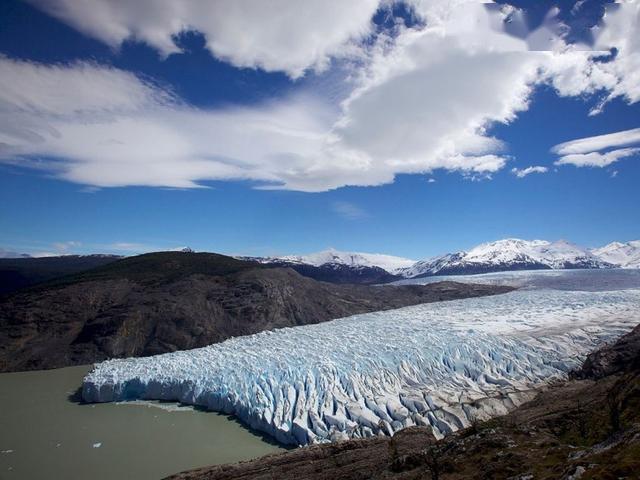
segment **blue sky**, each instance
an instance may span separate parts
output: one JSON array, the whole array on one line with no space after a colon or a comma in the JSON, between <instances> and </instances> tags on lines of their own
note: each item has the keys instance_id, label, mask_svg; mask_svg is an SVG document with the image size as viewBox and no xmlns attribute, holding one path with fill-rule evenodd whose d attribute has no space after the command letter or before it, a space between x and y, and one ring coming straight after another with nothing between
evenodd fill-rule
<instances>
[{"instance_id":1,"label":"blue sky","mask_svg":"<svg viewBox=\"0 0 640 480\"><path fill-rule=\"evenodd\" d=\"M567 239L585 246L640 239L640 156L636 150L640 120L639 88L631 75L640 53L629 36L637 32L637 10L624 14L631 23L620 26L614 13L609 24L600 21L600 6L589 3L580 10L565 2L562 10L554 11L552 2L530 14L516 8L496 11L505 31L468 29L446 24L444 40L426 31L444 21L436 13L402 5L381 11L373 0L362 0L360 23L353 25L353 11L337 12L338 19L324 25L321 16L291 12L301 25L274 37L276 11L255 14L257 28L241 38L203 20L199 30L174 34L159 12L157 23L140 23L138 12L125 10L95 18L66 1L34 2L7 1L0 4L0 58L5 85L0 104L0 247L13 251L36 253L140 252L188 245L195 249L235 254L264 255L306 253L327 248L386 253L418 259L505 237ZM573 142L563 150L558 144L620 132L623 140L606 137L587 150ZM253 27L251 10L221 21ZM305 45L315 28L334 43ZM614 56L594 58L589 50L612 49ZM108 7L109 0L92 0ZM553 60L543 56L555 49ZM556 42L564 42L561 55Z\"/></svg>"}]
</instances>

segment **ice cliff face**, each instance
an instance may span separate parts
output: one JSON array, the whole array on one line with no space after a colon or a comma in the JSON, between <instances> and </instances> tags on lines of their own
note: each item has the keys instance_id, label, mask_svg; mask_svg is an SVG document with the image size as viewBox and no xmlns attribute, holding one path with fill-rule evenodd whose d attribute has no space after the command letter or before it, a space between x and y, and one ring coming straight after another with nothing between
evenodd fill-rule
<instances>
[{"instance_id":1,"label":"ice cliff face","mask_svg":"<svg viewBox=\"0 0 640 480\"><path fill-rule=\"evenodd\" d=\"M640 290L594 292L541 291L520 291L498 296L422 305L391 311L359 315L320 324L279 330L234 339L199 349L143 358L106 361L97 365L84 381L83 398L90 402L142 399L156 399L178 401L236 415L240 420L286 444L303 444L392 433L411 425L429 425L437 437L464 427L474 420L501 414L530 397L529 389L560 376L577 365L586 353L600 343L623 334L640 321Z\"/></svg>"}]
</instances>

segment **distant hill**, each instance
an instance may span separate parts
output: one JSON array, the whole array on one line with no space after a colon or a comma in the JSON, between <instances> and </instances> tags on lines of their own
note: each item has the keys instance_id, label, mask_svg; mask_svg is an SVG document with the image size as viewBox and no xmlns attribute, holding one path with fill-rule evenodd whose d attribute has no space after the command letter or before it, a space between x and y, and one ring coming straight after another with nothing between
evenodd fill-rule
<instances>
[{"instance_id":1,"label":"distant hill","mask_svg":"<svg viewBox=\"0 0 640 480\"><path fill-rule=\"evenodd\" d=\"M67 255L63 256L35 258L28 257L16 258L0 258L0 295L8 293L70 274L76 273L111 263L122 257L114 255Z\"/></svg>"},{"instance_id":2,"label":"distant hill","mask_svg":"<svg viewBox=\"0 0 640 480\"><path fill-rule=\"evenodd\" d=\"M445 282L424 286L391 286L339 285L321 282L302 276L290 268L279 268L210 253L158 252L118 260L96 268L53 280L0 298L0 371L10 371L49 368L88 363L115 357L143 356L204 346L232 337L277 328L321 322L353 314L399 307L421 303L506 292L512 290L507 287L468 285Z\"/></svg>"},{"instance_id":3,"label":"distant hill","mask_svg":"<svg viewBox=\"0 0 640 480\"><path fill-rule=\"evenodd\" d=\"M317 280L339 284L358 284L371 285L389 283L394 281L403 279L404 277L390 273L382 268L375 266L350 265L339 263L328 263L316 265L299 262L295 262L279 259L260 259L261 264L268 266L290 268L304 276Z\"/></svg>"}]
</instances>

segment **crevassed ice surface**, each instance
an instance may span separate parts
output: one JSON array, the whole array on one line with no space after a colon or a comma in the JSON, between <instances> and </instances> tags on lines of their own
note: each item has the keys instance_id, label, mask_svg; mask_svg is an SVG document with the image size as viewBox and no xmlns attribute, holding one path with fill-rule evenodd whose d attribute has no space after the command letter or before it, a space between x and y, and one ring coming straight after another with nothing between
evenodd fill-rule
<instances>
[{"instance_id":1,"label":"crevassed ice surface","mask_svg":"<svg viewBox=\"0 0 640 480\"><path fill-rule=\"evenodd\" d=\"M98 364L84 380L83 399L96 402L147 399L179 401L234 415L253 428L269 433L283 443L302 444L389 433L414 425L430 426L437 437L467 426L471 421L502 414L532 396L531 389L562 375L581 362L585 354L603 342L622 335L640 321L640 289L601 292L524 290L496 296L426 304L394 310L353 316L316 325L290 328L231 339L208 347L144 358L111 360Z\"/></svg>"}]
</instances>

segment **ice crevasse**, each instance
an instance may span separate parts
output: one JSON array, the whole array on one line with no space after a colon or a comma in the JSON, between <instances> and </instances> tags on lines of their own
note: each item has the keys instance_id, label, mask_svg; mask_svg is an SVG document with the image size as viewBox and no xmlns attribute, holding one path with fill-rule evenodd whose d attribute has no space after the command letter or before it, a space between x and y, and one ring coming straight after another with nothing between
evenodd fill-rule
<instances>
[{"instance_id":1,"label":"ice crevasse","mask_svg":"<svg viewBox=\"0 0 640 480\"><path fill-rule=\"evenodd\" d=\"M502 414L532 397L532 389L566 374L568 370L578 365L588 351L625 333L640 321L640 290L589 292L545 290L522 291L495 296L426 304L401 309L352 316L320 324L283 329L230 339L207 347L142 358L109 360L96 365L84 379L82 395L86 402L102 402L147 399L183 402L236 416L250 427L268 433L283 443L299 445L392 433L412 425L430 426L436 438L465 427L471 422Z\"/></svg>"}]
</instances>

